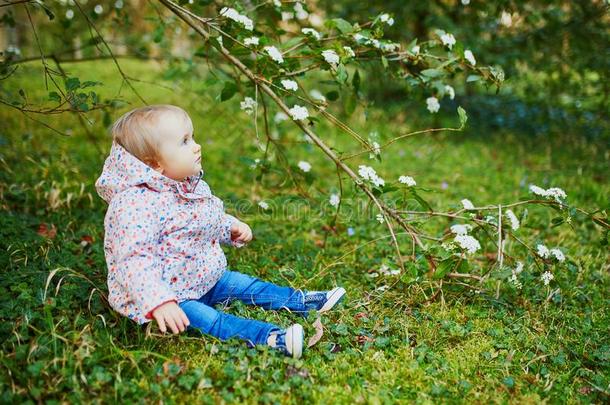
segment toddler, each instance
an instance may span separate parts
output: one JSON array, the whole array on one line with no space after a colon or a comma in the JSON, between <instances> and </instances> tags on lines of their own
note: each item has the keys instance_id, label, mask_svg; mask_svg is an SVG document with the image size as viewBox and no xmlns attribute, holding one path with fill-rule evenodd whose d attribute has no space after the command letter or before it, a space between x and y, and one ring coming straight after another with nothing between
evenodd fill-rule
<instances>
[{"instance_id":1,"label":"toddler","mask_svg":"<svg viewBox=\"0 0 610 405\"><path fill-rule=\"evenodd\" d=\"M321 312L329 310L343 298L345 290L339 287L329 291L304 291L275 285L247 275L228 270L226 258L219 244L244 245L252 240L252 232L249 226L223 211L223 202L211 193L209 186L202 179L201 146L194 140L192 123L187 113L179 107L168 105L156 105L136 109L123 115L112 127L113 145L96 185L97 192L109 205L104 221L105 231L104 249L108 268L109 302L115 310L140 324L155 320L161 332L179 333L190 327L223 340L235 337L245 340L251 345L266 344L296 358L301 358L304 338L302 326L298 323L284 329L272 324L230 315L214 309L215 304L238 300L272 310L286 309L306 315L311 309Z\"/></svg>"}]
</instances>

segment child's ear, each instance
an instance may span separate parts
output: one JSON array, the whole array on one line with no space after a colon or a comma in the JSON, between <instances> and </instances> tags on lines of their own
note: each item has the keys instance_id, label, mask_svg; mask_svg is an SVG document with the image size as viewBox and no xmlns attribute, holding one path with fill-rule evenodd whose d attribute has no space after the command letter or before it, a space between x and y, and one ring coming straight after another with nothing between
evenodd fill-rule
<instances>
[{"instance_id":1,"label":"child's ear","mask_svg":"<svg viewBox=\"0 0 610 405\"><path fill-rule=\"evenodd\" d=\"M164 170L160 163L152 159L147 159L145 162L145 163L156 171L157 171L162 174L163 174Z\"/></svg>"}]
</instances>

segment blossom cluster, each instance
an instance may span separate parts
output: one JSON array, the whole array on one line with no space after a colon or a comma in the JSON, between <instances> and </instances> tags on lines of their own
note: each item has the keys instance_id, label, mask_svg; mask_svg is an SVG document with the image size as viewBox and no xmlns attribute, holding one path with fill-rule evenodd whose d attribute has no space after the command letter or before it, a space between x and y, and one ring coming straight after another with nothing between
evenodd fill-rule
<instances>
[{"instance_id":1,"label":"blossom cluster","mask_svg":"<svg viewBox=\"0 0 610 405\"><path fill-rule=\"evenodd\" d=\"M252 31L254 26L253 21L246 16L242 15L236 10L232 8L227 7L223 7L220 12L220 15L230 19L243 25L245 29Z\"/></svg>"},{"instance_id":2,"label":"blossom cluster","mask_svg":"<svg viewBox=\"0 0 610 405\"><path fill-rule=\"evenodd\" d=\"M245 97L243 101L240 104L240 108L248 114L252 114L254 110L257 105L256 101L250 97Z\"/></svg>"},{"instance_id":3,"label":"blossom cluster","mask_svg":"<svg viewBox=\"0 0 610 405\"><path fill-rule=\"evenodd\" d=\"M400 176L398 180L399 182L408 186L411 187L415 186L417 184L415 180L411 176L407 176L403 175L404 176Z\"/></svg>"},{"instance_id":4,"label":"blossom cluster","mask_svg":"<svg viewBox=\"0 0 610 405\"><path fill-rule=\"evenodd\" d=\"M545 190L545 189L538 186L532 184L529 187L530 192L543 197L547 198L551 198L558 202L558 203L562 203L565 198L567 198L567 194L561 188L553 187Z\"/></svg>"},{"instance_id":5,"label":"blossom cluster","mask_svg":"<svg viewBox=\"0 0 610 405\"><path fill-rule=\"evenodd\" d=\"M549 259L553 257L559 262L561 263L565 261L565 256L563 252L558 248L554 248L550 249L546 247L546 246L542 244L538 244L536 248L536 252L538 256L544 259Z\"/></svg>"},{"instance_id":6,"label":"blossom cluster","mask_svg":"<svg viewBox=\"0 0 610 405\"><path fill-rule=\"evenodd\" d=\"M511 229L514 231L518 230L520 226L520 224L519 220L513 211L509 209L507 209L505 213L511 224Z\"/></svg>"},{"instance_id":7,"label":"blossom cluster","mask_svg":"<svg viewBox=\"0 0 610 405\"><path fill-rule=\"evenodd\" d=\"M383 186L385 185L385 181L377 175L376 171L370 166L360 165L359 168L358 173L362 179L367 180L377 187Z\"/></svg>"}]
</instances>

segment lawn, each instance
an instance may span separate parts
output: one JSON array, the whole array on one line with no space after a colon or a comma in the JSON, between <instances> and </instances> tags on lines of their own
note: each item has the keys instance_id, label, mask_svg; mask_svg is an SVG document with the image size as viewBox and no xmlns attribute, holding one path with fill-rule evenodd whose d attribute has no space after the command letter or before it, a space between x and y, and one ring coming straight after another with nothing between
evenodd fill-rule
<instances>
[{"instance_id":1,"label":"lawn","mask_svg":"<svg viewBox=\"0 0 610 405\"><path fill-rule=\"evenodd\" d=\"M349 293L341 308L323 316L324 336L297 361L265 348L250 349L238 341L224 342L193 332L166 337L115 314L106 303L106 268L103 251L103 222L106 206L93 187L110 145L107 126L114 118L93 111L86 126L74 116L37 117L65 135L54 132L6 106L0 106L1 277L0 282L0 403L110 402L379 403L411 402L426 403L473 401L477 403L602 403L610 400L609 267L607 246L601 245L602 230L585 217L575 216L571 225L551 226L553 210L531 207L521 229L528 241L563 247L571 263L550 285L561 290L548 298L550 290L528 260L520 292L506 281L476 291L447 282L434 300L428 300L436 290L425 280L411 280L403 275L371 277L383 265L397 269L395 251L384 227L375 221L375 213L344 176L342 183L346 203L333 227L334 209L328 205L328 194L340 190L335 168L289 121L269 125L284 144L281 154L271 146L267 170L250 168L255 158L264 158L265 130L262 118L256 128L251 117L239 110L239 95L221 104L217 97L222 87L211 79L167 81L158 65L122 60L124 71L142 81L133 83L148 103L169 103L183 106L193 117L196 137L204 149L205 179L230 212L251 226L256 238L246 249L226 249L230 268L277 283L313 290L343 285ZM393 144L377 163L364 154L350 163L371 164L388 180L407 173L416 179L428 201L440 211L458 207L464 197L480 205L515 202L526 195L529 183L565 189L571 204L590 211L609 207L609 149L578 134L553 133L545 137L511 131L486 131L476 124L463 131L413 137ZM376 130L383 139L432 124L426 109L394 105L368 109L367 119L360 108L347 120L352 128L366 135ZM112 63L95 62L64 66L71 75L104 83L94 88L104 99L117 96L134 105L141 104L121 81ZM286 325L303 319L286 312L273 313L234 302L226 311ZM43 74L33 63L18 70L21 86L30 99L44 97ZM337 150L352 151L355 143L344 133L320 121L313 129ZM453 222L437 218L423 225L428 233L440 236ZM457 114L442 110L433 125L458 126ZM296 166L299 159L310 162L313 170L305 175ZM477 261L490 267L494 260L493 249ZM304 323L308 335L314 334L313 313ZM405 253L410 249L408 237L399 235ZM266 212L257 206L260 199L270 204ZM294 173L288 176L284 166L289 163ZM512 245L516 255L525 253Z\"/></svg>"}]
</instances>

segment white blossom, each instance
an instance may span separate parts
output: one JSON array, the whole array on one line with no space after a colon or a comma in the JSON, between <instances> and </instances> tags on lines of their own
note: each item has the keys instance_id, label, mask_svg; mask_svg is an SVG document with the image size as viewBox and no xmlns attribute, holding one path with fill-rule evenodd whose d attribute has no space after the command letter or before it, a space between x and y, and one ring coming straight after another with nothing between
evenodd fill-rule
<instances>
[{"instance_id":1,"label":"white blossom","mask_svg":"<svg viewBox=\"0 0 610 405\"><path fill-rule=\"evenodd\" d=\"M322 54L323 57L327 63L334 67L339 64L340 60L339 55L333 50L329 49L323 51Z\"/></svg>"},{"instance_id":2,"label":"white blossom","mask_svg":"<svg viewBox=\"0 0 610 405\"><path fill-rule=\"evenodd\" d=\"M555 257L558 262L564 262L565 260L565 256L563 252L559 249L558 248L557 248L550 249L550 255L556 256Z\"/></svg>"},{"instance_id":3,"label":"white blossom","mask_svg":"<svg viewBox=\"0 0 610 405\"><path fill-rule=\"evenodd\" d=\"M256 169L261 162L261 160L260 158L256 158L253 163L249 166L251 170L252 170Z\"/></svg>"},{"instance_id":4,"label":"white blossom","mask_svg":"<svg viewBox=\"0 0 610 405\"><path fill-rule=\"evenodd\" d=\"M379 269L379 273L380 273L387 276L392 276L401 274L399 269L392 269L385 263L381 265L381 266Z\"/></svg>"},{"instance_id":5,"label":"white blossom","mask_svg":"<svg viewBox=\"0 0 610 405\"><path fill-rule=\"evenodd\" d=\"M546 190L542 188L532 184L529 187L530 192L534 193L534 194L542 196L546 196Z\"/></svg>"},{"instance_id":6,"label":"white blossom","mask_svg":"<svg viewBox=\"0 0 610 405\"><path fill-rule=\"evenodd\" d=\"M387 25L392 26L394 23L394 19L389 16L389 14L385 13L381 15L380 14L379 18L381 22L385 22Z\"/></svg>"},{"instance_id":7,"label":"white blossom","mask_svg":"<svg viewBox=\"0 0 610 405\"><path fill-rule=\"evenodd\" d=\"M541 279L546 287L547 286L548 286L550 282L550 281L554 279L554 277L552 273L548 271L546 271L546 272L542 274Z\"/></svg>"},{"instance_id":8,"label":"white blossom","mask_svg":"<svg viewBox=\"0 0 610 405\"><path fill-rule=\"evenodd\" d=\"M464 53L464 57L471 65L475 66L476 64L476 60L471 50L465 50Z\"/></svg>"},{"instance_id":9,"label":"white blossom","mask_svg":"<svg viewBox=\"0 0 610 405\"><path fill-rule=\"evenodd\" d=\"M554 198L557 202L561 203L562 201L561 200L566 198L567 196L564 190L560 189L562 188L553 187L546 190L546 196Z\"/></svg>"},{"instance_id":10,"label":"white blossom","mask_svg":"<svg viewBox=\"0 0 610 405\"><path fill-rule=\"evenodd\" d=\"M567 194L561 188L553 187L546 190L533 184L529 186L530 192L543 197L552 198L559 203L562 203L563 199L567 198Z\"/></svg>"},{"instance_id":11,"label":"white blossom","mask_svg":"<svg viewBox=\"0 0 610 405\"><path fill-rule=\"evenodd\" d=\"M430 112L431 113L435 113L439 111L440 107L439 100L435 97L430 97L426 99L427 108Z\"/></svg>"},{"instance_id":12,"label":"white blossom","mask_svg":"<svg viewBox=\"0 0 610 405\"><path fill-rule=\"evenodd\" d=\"M455 91L453 87L449 85L445 85L444 89L445 93L447 93L448 94L450 99L453 100L455 97Z\"/></svg>"},{"instance_id":13,"label":"white blossom","mask_svg":"<svg viewBox=\"0 0 610 405\"><path fill-rule=\"evenodd\" d=\"M280 111L281 112L277 112L274 117L274 122L277 123L287 120L289 118L285 113Z\"/></svg>"},{"instance_id":14,"label":"white blossom","mask_svg":"<svg viewBox=\"0 0 610 405\"><path fill-rule=\"evenodd\" d=\"M460 235L467 235L470 230L472 230L472 226L468 224L457 224L451 226L450 229L453 234Z\"/></svg>"},{"instance_id":15,"label":"white blossom","mask_svg":"<svg viewBox=\"0 0 610 405\"><path fill-rule=\"evenodd\" d=\"M243 101L241 103L240 101L240 106L241 110L243 110L248 114L252 114L254 110L254 109L257 105L256 101L250 97L245 97Z\"/></svg>"},{"instance_id":16,"label":"white blossom","mask_svg":"<svg viewBox=\"0 0 610 405\"><path fill-rule=\"evenodd\" d=\"M406 186L412 187L416 185L416 181L410 176L404 176L404 175L399 177L398 181L403 184L408 185Z\"/></svg>"},{"instance_id":17,"label":"white blossom","mask_svg":"<svg viewBox=\"0 0 610 405\"><path fill-rule=\"evenodd\" d=\"M299 161L297 165L302 171L306 173L310 171L312 166L311 165L311 164L305 161Z\"/></svg>"},{"instance_id":18,"label":"white blossom","mask_svg":"<svg viewBox=\"0 0 610 405\"><path fill-rule=\"evenodd\" d=\"M500 24L506 27L510 27L512 24L512 17L511 13L505 12L507 11L502 11L500 19Z\"/></svg>"},{"instance_id":19,"label":"white blossom","mask_svg":"<svg viewBox=\"0 0 610 405\"><path fill-rule=\"evenodd\" d=\"M281 7L281 1L279 0L273 0L274 6L279 7Z\"/></svg>"},{"instance_id":20,"label":"white blossom","mask_svg":"<svg viewBox=\"0 0 610 405\"><path fill-rule=\"evenodd\" d=\"M290 80L281 80L281 83L283 87L287 90L291 90L294 91L298 90L298 85L296 81Z\"/></svg>"},{"instance_id":21,"label":"white blossom","mask_svg":"<svg viewBox=\"0 0 610 405\"><path fill-rule=\"evenodd\" d=\"M511 224L511 227L513 231L515 231L519 229L520 225L520 223L517 217L512 210L508 209L505 213Z\"/></svg>"},{"instance_id":22,"label":"white blossom","mask_svg":"<svg viewBox=\"0 0 610 405\"><path fill-rule=\"evenodd\" d=\"M316 89L312 89L309 93L310 96L314 99L319 101L324 102L326 101L326 97L318 90Z\"/></svg>"},{"instance_id":23,"label":"white blossom","mask_svg":"<svg viewBox=\"0 0 610 405\"><path fill-rule=\"evenodd\" d=\"M222 47L223 43L223 37L221 36L218 36L217 35L216 40Z\"/></svg>"},{"instance_id":24,"label":"white blossom","mask_svg":"<svg viewBox=\"0 0 610 405\"><path fill-rule=\"evenodd\" d=\"M380 46L376 46L379 48L384 51L391 52L395 51L398 47L399 45L395 43L381 43Z\"/></svg>"},{"instance_id":25,"label":"white blossom","mask_svg":"<svg viewBox=\"0 0 610 405\"><path fill-rule=\"evenodd\" d=\"M411 51L414 55L418 55L420 51L420 47L419 45L415 45L411 50Z\"/></svg>"},{"instance_id":26,"label":"white blossom","mask_svg":"<svg viewBox=\"0 0 610 405\"><path fill-rule=\"evenodd\" d=\"M356 42L360 42L361 41L365 42L369 40L369 38L359 33L357 33L353 35L353 37Z\"/></svg>"},{"instance_id":27,"label":"white blossom","mask_svg":"<svg viewBox=\"0 0 610 405\"><path fill-rule=\"evenodd\" d=\"M370 166L360 165L358 172L360 176L364 179L369 181L377 187L383 186L385 185L385 181L377 175L376 171Z\"/></svg>"},{"instance_id":28,"label":"white blossom","mask_svg":"<svg viewBox=\"0 0 610 405\"><path fill-rule=\"evenodd\" d=\"M377 214L376 216L376 220L381 223L384 223L385 219L383 215L384 214Z\"/></svg>"},{"instance_id":29,"label":"white blossom","mask_svg":"<svg viewBox=\"0 0 610 405\"><path fill-rule=\"evenodd\" d=\"M351 57L355 57L355 53L351 47L347 46L343 46L343 48L347 55Z\"/></svg>"},{"instance_id":30,"label":"white blossom","mask_svg":"<svg viewBox=\"0 0 610 405\"><path fill-rule=\"evenodd\" d=\"M281 14L281 17L282 21L286 21L290 20L294 18L294 13L292 12L287 12L283 11Z\"/></svg>"},{"instance_id":31,"label":"white blossom","mask_svg":"<svg viewBox=\"0 0 610 405\"><path fill-rule=\"evenodd\" d=\"M259 43L259 38L255 36L251 37L249 37L244 39L244 43L246 46L253 45L258 45Z\"/></svg>"},{"instance_id":32,"label":"white blossom","mask_svg":"<svg viewBox=\"0 0 610 405\"><path fill-rule=\"evenodd\" d=\"M462 203L464 209L469 210L471 210L475 208L472 202L468 199L462 199L461 201L461 205Z\"/></svg>"},{"instance_id":33,"label":"white blossom","mask_svg":"<svg viewBox=\"0 0 610 405\"><path fill-rule=\"evenodd\" d=\"M329 202L331 206L336 207L338 206L340 202L340 198L338 194L331 194L330 199L329 197Z\"/></svg>"},{"instance_id":34,"label":"white blossom","mask_svg":"<svg viewBox=\"0 0 610 405\"><path fill-rule=\"evenodd\" d=\"M309 115L307 108L302 106L296 105L295 105L290 109L289 110L290 116L291 116L293 120L303 120L310 116Z\"/></svg>"},{"instance_id":35,"label":"white blossom","mask_svg":"<svg viewBox=\"0 0 610 405\"><path fill-rule=\"evenodd\" d=\"M253 21L246 16L242 15L236 10L232 8L227 7L223 7L220 12L220 15L230 19L243 25L245 29L252 31L253 29Z\"/></svg>"},{"instance_id":36,"label":"white blossom","mask_svg":"<svg viewBox=\"0 0 610 405\"><path fill-rule=\"evenodd\" d=\"M455 37L451 34L447 33L443 33L445 34L441 35L441 40L443 44L444 45L445 45L450 49L452 49L453 45L455 45L456 41Z\"/></svg>"},{"instance_id":37,"label":"white blossom","mask_svg":"<svg viewBox=\"0 0 610 405\"><path fill-rule=\"evenodd\" d=\"M123 8L124 4L125 3L121 0L117 0L116 2L115 0L114 6L116 9L120 9Z\"/></svg>"},{"instance_id":38,"label":"white blossom","mask_svg":"<svg viewBox=\"0 0 610 405\"><path fill-rule=\"evenodd\" d=\"M516 266L514 270L513 271L514 274L520 274L523 270L524 266L522 262L520 262L520 261L516 263Z\"/></svg>"},{"instance_id":39,"label":"white blossom","mask_svg":"<svg viewBox=\"0 0 610 405\"><path fill-rule=\"evenodd\" d=\"M309 17L309 13L306 11L301 3L297 2L294 6L294 8L295 14L297 19L301 20L305 19Z\"/></svg>"},{"instance_id":40,"label":"white blossom","mask_svg":"<svg viewBox=\"0 0 610 405\"><path fill-rule=\"evenodd\" d=\"M304 34L313 36L316 40L320 40L321 36L319 32L312 28L302 28L301 31Z\"/></svg>"},{"instance_id":41,"label":"white blossom","mask_svg":"<svg viewBox=\"0 0 610 405\"><path fill-rule=\"evenodd\" d=\"M381 150L380 146L378 142L374 141L372 144L373 154L369 154L370 159L371 158L374 158L375 156L380 155L381 151Z\"/></svg>"},{"instance_id":42,"label":"white blossom","mask_svg":"<svg viewBox=\"0 0 610 405\"><path fill-rule=\"evenodd\" d=\"M470 4L470 0L461 0L461 3L464 5L468 5Z\"/></svg>"},{"instance_id":43,"label":"white blossom","mask_svg":"<svg viewBox=\"0 0 610 405\"><path fill-rule=\"evenodd\" d=\"M264 49L273 60L278 63L283 63L284 61L283 57L280 51L274 46L266 46Z\"/></svg>"},{"instance_id":44,"label":"white blossom","mask_svg":"<svg viewBox=\"0 0 610 405\"><path fill-rule=\"evenodd\" d=\"M97 4L94 8L94 12L99 15L103 13L103 6L101 4Z\"/></svg>"},{"instance_id":45,"label":"white blossom","mask_svg":"<svg viewBox=\"0 0 610 405\"><path fill-rule=\"evenodd\" d=\"M259 201L258 204L258 206L264 210L266 210L270 207L269 206L265 201Z\"/></svg>"},{"instance_id":46,"label":"white blossom","mask_svg":"<svg viewBox=\"0 0 610 405\"><path fill-rule=\"evenodd\" d=\"M469 235L465 235L461 234L456 236L454 240L462 249L467 251L467 253L472 254L481 248L479 241L473 237Z\"/></svg>"},{"instance_id":47,"label":"white blossom","mask_svg":"<svg viewBox=\"0 0 610 405\"><path fill-rule=\"evenodd\" d=\"M517 289L521 290L522 288L522 283L518 280L518 276L517 274L513 272L510 278L510 280L514 285Z\"/></svg>"},{"instance_id":48,"label":"white blossom","mask_svg":"<svg viewBox=\"0 0 610 405\"><path fill-rule=\"evenodd\" d=\"M72 9L68 9L65 14L66 19L71 20L74 16L74 11Z\"/></svg>"},{"instance_id":49,"label":"white blossom","mask_svg":"<svg viewBox=\"0 0 610 405\"><path fill-rule=\"evenodd\" d=\"M537 254L542 258L549 258L550 256L550 252L548 248L544 245L542 244L538 244L537 247Z\"/></svg>"}]
</instances>

